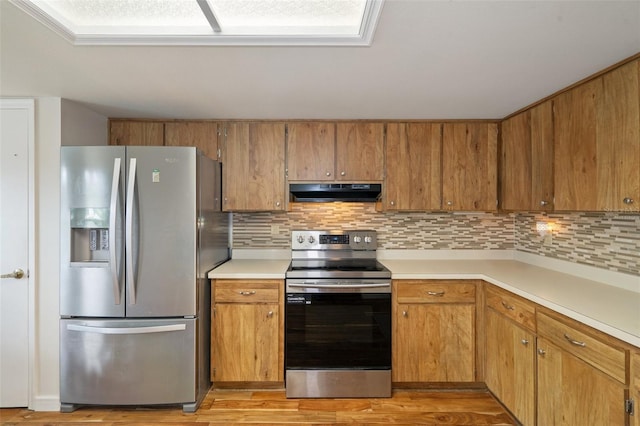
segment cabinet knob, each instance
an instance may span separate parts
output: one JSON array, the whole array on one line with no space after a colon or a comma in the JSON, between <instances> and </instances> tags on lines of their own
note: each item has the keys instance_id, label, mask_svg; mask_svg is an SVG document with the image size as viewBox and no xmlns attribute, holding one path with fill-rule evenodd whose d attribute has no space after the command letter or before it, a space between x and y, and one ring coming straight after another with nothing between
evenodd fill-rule
<instances>
[{"instance_id":1,"label":"cabinet knob","mask_svg":"<svg viewBox=\"0 0 640 426\"><path fill-rule=\"evenodd\" d=\"M405 309L405 311L402 311L403 318L404 317L408 317L408 313Z\"/></svg>"},{"instance_id":2,"label":"cabinet knob","mask_svg":"<svg viewBox=\"0 0 640 426\"><path fill-rule=\"evenodd\" d=\"M446 204L448 206L452 206L453 204L453 202L451 201L447 201Z\"/></svg>"},{"instance_id":3,"label":"cabinet knob","mask_svg":"<svg viewBox=\"0 0 640 426\"><path fill-rule=\"evenodd\" d=\"M277 208L278 207L279 207L281 203L278 201L275 203Z\"/></svg>"},{"instance_id":4,"label":"cabinet knob","mask_svg":"<svg viewBox=\"0 0 640 426\"><path fill-rule=\"evenodd\" d=\"M634 200L633 199L629 197L625 197L623 200L624 203L628 205L630 205L634 203Z\"/></svg>"},{"instance_id":5,"label":"cabinet knob","mask_svg":"<svg viewBox=\"0 0 640 426\"><path fill-rule=\"evenodd\" d=\"M544 349L540 348L537 351L540 356L544 356L546 355L546 351Z\"/></svg>"},{"instance_id":6,"label":"cabinet knob","mask_svg":"<svg viewBox=\"0 0 640 426\"><path fill-rule=\"evenodd\" d=\"M395 201L390 201L390 205L393 206L395 205Z\"/></svg>"},{"instance_id":7,"label":"cabinet knob","mask_svg":"<svg viewBox=\"0 0 640 426\"><path fill-rule=\"evenodd\" d=\"M525 339L523 339L522 338L521 343L526 346L529 344L529 340Z\"/></svg>"},{"instance_id":8,"label":"cabinet knob","mask_svg":"<svg viewBox=\"0 0 640 426\"><path fill-rule=\"evenodd\" d=\"M273 311L269 311L267 314L267 317L271 318L272 316L273 318Z\"/></svg>"},{"instance_id":9,"label":"cabinet knob","mask_svg":"<svg viewBox=\"0 0 640 426\"><path fill-rule=\"evenodd\" d=\"M540 206L542 206L543 207L548 205L550 203L547 201L544 200L540 201Z\"/></svg>"},{"instance_id":10,"label":"cabinet knob","mask_svg":"<svg viewBox=\"0 0 640 426\"><path fill-rule=\"evenodd\" d=\"M326 172L326 176L331 176L331 172Z\"/></svg>"},{"instance_id":11,"label":"cabinet knob","mask_svg":"<svg viewBox=\"0 0 640 426\"><path fill-rule=\"evenodd\" d=\"M343 170L341 173L341 176L345 176L346 174L345 170L344 172Z\"/></svg>"}]
</instances>

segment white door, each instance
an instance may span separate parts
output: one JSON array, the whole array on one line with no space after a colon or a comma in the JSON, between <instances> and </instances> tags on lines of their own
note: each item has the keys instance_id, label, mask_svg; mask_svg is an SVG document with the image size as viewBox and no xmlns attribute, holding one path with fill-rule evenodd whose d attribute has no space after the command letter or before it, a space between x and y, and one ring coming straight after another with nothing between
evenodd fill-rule
<instances>
[{"instance_id":1,"label":"white door","mask_svg":"<svg viewBox=\"0 0 640 426\"><path fill-rule=\"evenodd\" d=\"M29 181L34 132L34 100L22 100L0 99L0 272L2 276L0 283L0 407L26 407L29 403L29 322L30 280L28 276L29 266L29 234L31 217L29 206L31 185Z\"/></svg>"}]
</instances>

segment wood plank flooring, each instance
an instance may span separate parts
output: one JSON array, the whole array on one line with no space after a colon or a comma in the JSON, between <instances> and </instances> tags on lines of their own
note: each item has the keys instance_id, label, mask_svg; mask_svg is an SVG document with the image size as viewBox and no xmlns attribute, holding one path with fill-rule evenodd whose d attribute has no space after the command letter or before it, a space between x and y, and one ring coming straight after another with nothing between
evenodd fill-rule
<instances>
[{"instance_id":1,"label":"wood plank flooring","mask_svg":"<svg viewBox=\"0 0 640 426\"><path fill-rule=\"evenodd\" d=\"M172 426L238 425L245 424L275 425L284 424L315 425L363 425L382 424L405 425L516 425L513 419L489 393L484 391L394 391L392 398L354 399L287 399L283 390L246 391L217 389L210 391L196 413L186 414L178 407L144 408L113 408L83 407L72 413L46 412L36 412L23 409L0 409L0 425L7 426L19 424L47 426L75 426L99 423L108 426L147 426L151 425Z\"/></svg>"}]
</instances>

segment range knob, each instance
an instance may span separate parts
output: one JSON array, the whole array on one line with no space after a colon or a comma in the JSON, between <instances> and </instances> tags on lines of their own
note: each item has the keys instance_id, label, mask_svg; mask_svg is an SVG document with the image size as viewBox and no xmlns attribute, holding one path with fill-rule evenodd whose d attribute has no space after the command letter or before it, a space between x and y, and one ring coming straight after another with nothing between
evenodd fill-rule
<instances>
[{"instance_id":1,"label":"range knob","mask_svg":"<svg viewBox=\"0 0 640 426\"><path fill-rule=\"evenodd\" d=\"M298 243L302 244L304 241L304 237L301 235L300 234L297 238Z\"/></svg>"},{"instance_id":2,"label":"range knob","mask_svg":"<svg viewBox=\"0 0 640 426\"><path fill-rule=\"evenodd\" d=\"M365 243L369 244L370 243L372 242L372 237L370 236L365 236L364 239Z\"/></svg>"},{"instance_id":3,"label":"range knob","mask_svg":"<svg viewBox=\"0 0 640 426\"><path fill-rule=\"evenodd\" d=\"M315 238L313 236L309 236L308 238L308 242L311 244L313 244L315 242Z\"/></svg>"},{"instance_id":4,"label":"range knob","mask_svg":"<svg viewBox=\"0 0 640 426\"><path fill-rule=\"evenodd\" d=\"M362 237L360 236L354 236L353 240L355 244L356 243L360 243L362 241Z\"/></svg>"}]
</instances>

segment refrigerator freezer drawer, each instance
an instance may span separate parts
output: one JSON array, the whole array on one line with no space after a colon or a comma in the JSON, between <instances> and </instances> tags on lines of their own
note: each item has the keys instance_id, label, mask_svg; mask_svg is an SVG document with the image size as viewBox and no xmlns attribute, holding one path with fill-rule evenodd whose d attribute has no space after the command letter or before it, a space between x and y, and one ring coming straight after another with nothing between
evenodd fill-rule
<instances>
[{"instance_id":1,"label":"refrigerator freezer drawer","mask_svg":"<svg viewBox=\"0 0 640 426\"><path fill-rule=\"evenodd\" d=\"M195 370L196 356L196 319L120 320L92 320L60 319L61 351L61 406L71 407L79 404L104 405L192 404L196 401L197 391Z\"/></svg>"}]
</instances>

